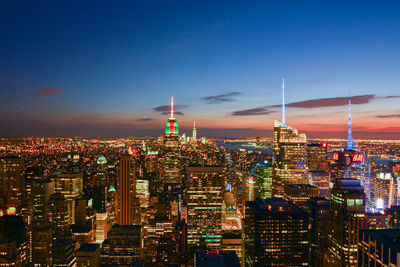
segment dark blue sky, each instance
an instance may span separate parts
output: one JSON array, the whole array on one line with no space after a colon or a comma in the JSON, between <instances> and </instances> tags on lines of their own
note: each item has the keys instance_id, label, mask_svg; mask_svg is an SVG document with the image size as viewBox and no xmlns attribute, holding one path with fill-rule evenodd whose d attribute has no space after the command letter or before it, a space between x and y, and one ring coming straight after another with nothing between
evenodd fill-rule
<instances>
[{"instance_id":1,"label":"dark blue sky","mask_svg":"<svg viewBox=\"0 0 400 267\"><path fill-rule=\"evenodd\" d=\"M280 103L280 85L282 76L286 79L287 103L332 97L332 103L348 94L349 87L353 96L374 95L354 107L354 127L361 137L395 137L400 130L398 98L383 98L399 95L400 43L400 4L396 1L373 2L363 1L262 1L256 2L202 1L0 1L0 85L3 104L0 108L0 136L58 135L119 136L161 134L167 117L153 108L168 104L170 96L174 94L178 108L185 114L178 117L183 128L188 128L196 119L200 134L214 136L269 135L274 116L280 118L280 109L272 106ZM322 106L295 106L287 110L287 122L313 136L337 136L337 131L345 135L346 107L342 105L331 105L325 101ZM227 94L212 102L205 98Z\"/></svg>"}]
</instances>

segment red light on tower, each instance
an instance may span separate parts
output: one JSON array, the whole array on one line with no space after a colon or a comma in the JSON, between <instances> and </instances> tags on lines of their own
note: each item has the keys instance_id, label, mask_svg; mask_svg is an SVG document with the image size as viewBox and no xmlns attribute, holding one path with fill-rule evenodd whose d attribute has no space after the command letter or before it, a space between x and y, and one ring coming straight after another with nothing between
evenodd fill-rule
<instances>
[{"instance_id":1,"label":"red light on tower","mask_svg":"<svg viewBox=\"0 0 400 267\"><path fill-rule=\"evenodd\" d=\"M322 147L325 147L323 148L327 147L327 143L322 143Z\"/></svg>"}]
</instances>

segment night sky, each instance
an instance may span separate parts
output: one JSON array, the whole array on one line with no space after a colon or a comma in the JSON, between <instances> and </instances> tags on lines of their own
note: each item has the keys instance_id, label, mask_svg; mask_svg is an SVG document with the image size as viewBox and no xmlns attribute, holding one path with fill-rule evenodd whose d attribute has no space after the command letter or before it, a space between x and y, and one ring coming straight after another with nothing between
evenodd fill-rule
<instances>
[{"instance_id":1,"label":"night sky","mask_svg":"<svg viewBox=\"0 0 400 267\"><path fill-rule=\"evenodd\" d=\"M347 121L347 98L350 90L353 100L353 138L399 138L400 126L400 3L396 1L245 1L38 1L0 1L0 88L2 103L0 107L0 137L47 136L125 137L163 134L171 94L175 99L181 132L191 133L192 124L195 120L199 136L243 137L248 136L272 136L273 118L281 118L281 79L285 77L287 108L287 123L312 137L346 137Z\"/></svg>"}]
</instances>

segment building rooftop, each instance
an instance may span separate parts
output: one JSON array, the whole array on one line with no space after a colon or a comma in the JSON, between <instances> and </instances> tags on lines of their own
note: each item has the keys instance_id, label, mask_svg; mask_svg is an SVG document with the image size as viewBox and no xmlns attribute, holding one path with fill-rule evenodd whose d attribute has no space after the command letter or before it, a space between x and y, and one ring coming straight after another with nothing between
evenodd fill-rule
<instances>
[{"instance_id":1,"label":"building rooftop","mask_svg":"<svg viewBox=\"0 0 400 267\"><path fill-rule=\"evenodd\" d=\"M240 267L240 262L236 253L236 251L212 251L198 250L195 255L196 259L196 266L201 267Z\"/></svg>"},{"instance_id":2,"label":"building rooftop","mask_svg":"<svg viewBox=\"0 0 400 267\"><path fill-rule=\"evenodd\" d=\"M84 244L77 250L80 252L93 252L97 250L100 246L100 244L92 243L90 244Z\"/></svg>"},{"instance_id":3,"label":"building rooftop","mask_svg":"<svg viewBox=\"0 0 400 267\"><path fill-rule=\"evenodd\" d=\"M253 213L259 216L268 216L272 214L276 215L285 216L307 216L307 212L300 208L294 204L282 198L272 198L262 199L258 198L253 201L248 202L245 204L252 209Z\"/></svg>"}]
</instances>

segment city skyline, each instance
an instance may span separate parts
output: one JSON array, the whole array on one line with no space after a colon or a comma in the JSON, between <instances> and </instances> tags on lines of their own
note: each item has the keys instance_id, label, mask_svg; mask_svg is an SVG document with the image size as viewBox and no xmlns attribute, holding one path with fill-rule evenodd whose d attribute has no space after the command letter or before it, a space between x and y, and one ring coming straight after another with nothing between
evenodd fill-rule
<instances>
[{"instance_id":1,"label":"city skyline","mask_svg":"<svg viewBox=\"0 0 400 267\"><path fill-rule=\"evenodd\" d=\"M287 123L310 137L347 137L347 105L349 88L352 96L353 134L354 139L370 138L397 139L400 128L398 121L400 111L396 107L399 100L397 72L399 65L399 16L395 11L398 3L390 2L383 5L343 3L332 6L311 1L306 4L256 3L249 5L242 3L195 3L167 4L163 2L118 4L112 5L105 2L73 4L65 1L34 3L16 1L1 3L0 16L6 38L0 46L0 81L3 100L0 116L0 137L56 136L113 137L144 136L159 136L163 134L170 95L174 96L177 107L176 116L182 131L190 134L195 120L199 137L235 137L272 136L274 118L281 118L281 78L286 78Z\"/></svg>"}]
</instances>

